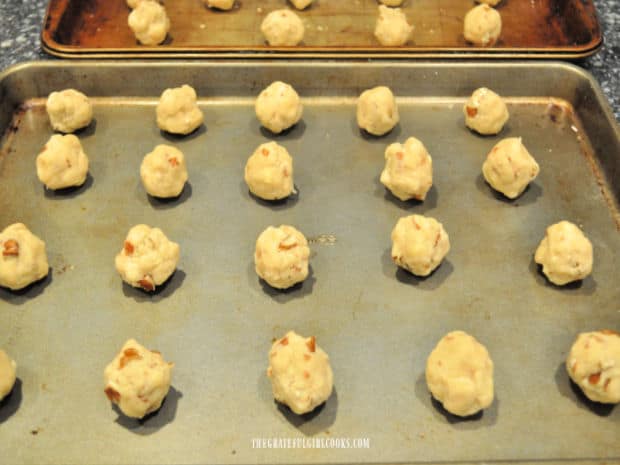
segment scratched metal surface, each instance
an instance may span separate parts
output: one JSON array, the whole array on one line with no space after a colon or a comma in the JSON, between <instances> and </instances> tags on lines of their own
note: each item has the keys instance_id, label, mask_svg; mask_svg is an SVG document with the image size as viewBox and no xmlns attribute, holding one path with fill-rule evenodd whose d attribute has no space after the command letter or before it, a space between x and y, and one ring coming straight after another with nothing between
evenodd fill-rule
<instances>
[{"instance_id":1,"label":"scratched metal surface","mask_svg":"<svg viewBox=\"0 0 620 465\"><path fill-rule=\"evenodd\" d=\"M17 360L19 381L13 394L0 405L2 464L403 463L525 461L615 461L620 457L620 410L589 403L570 386L562 362L577 332L603 328L620 328L618 268L620 237L617 227L619 139L617 126L596 85L584 72L567 64L434 64L218 63L71 63L24 64L0 76L0 227L21 220L46 241L51 267L51 277L18 294L0 290L0 345ZM464 422L447 415L432 402L423 379L425 359L442 334L458 328L472 333L487 346L495 363L496 400L480 417ZM243 166L256 145L272 138L260 129L251 104L258 91L274 79L289 81L306 103L302 123L277 138L293 154L298 197L273 206L251 199L242 180ZM541 165L541 175L517 201L509 202L495 196L479 175L484 156L500 137L479 137L464 128L461 108L466 96L480 84L492 87L508 99L511 118L501 137L520 136ZM76 86L94 99L95 123L79 135L91 162L88 185L63 195L46 193L35 176L34 157L52 133L41 103L50 90ZM292 328L316 339L330 355L335 375L335 393L318 413L300 419L274 404L265 372L270 341ZM120 417L102 393L102 370L128 337L134 337L176 363L172 390L160 412L141 423ZM160 226L182 249L178 270L161 292L151 296L123 285L112 264L129 227L140 222ZM292 223L312 239L311 276L302 286L286 293L269 291L257 279L252 265L253 241L268 224ZM560 289L549 285L533 265L532 255L547 225L562 219L581 224L595 246L595 272L580 285ZM416 212L439 218L449 232L453 249L436 273L422 281L396 269L389 258L390 232L398 217ZM385 145L412 135L422 139L433 157L435 183L425 203L397 202L378 182ZM178 202L149 201L138 180L141 157L158 143L173 143L185 152L191 181ZM186 82L196 86L205 115L205 126L185 138L165 136L155 126L154 107L162 89ZM363 88L388 84L397 94L402 122L384 138L366 138L355 125L355 98ZM369 438L371 449L254 449L252 438Z\"/></svg>"}]
</instances>

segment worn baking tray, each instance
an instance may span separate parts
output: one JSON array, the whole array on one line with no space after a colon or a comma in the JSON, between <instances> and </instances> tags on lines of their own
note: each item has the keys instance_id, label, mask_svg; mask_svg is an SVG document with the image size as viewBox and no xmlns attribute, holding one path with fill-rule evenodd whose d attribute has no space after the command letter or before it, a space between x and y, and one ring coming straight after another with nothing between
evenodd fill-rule
<instances>
[{"instance_id":1,"label":"worn baking tray","mask_svg":"<svg viewBox=\"0 0 620 465\"><path fill-rule=\"evenodd\" d=\"M19 362L17 391L0 407L0 437L3 464L417 463L454 462L610 463L620 460L620 409L589 403L570 385L562 363L577 332L620 326L619 258L620 140L616 124L596 82L584 70L562 63L300 63L99 62L37 63L16 66L0 75L0 226L21 220L46 241L51 267L51 277L21 293L0 290L0 344ZM424 360L443 333L459 328L470 332L487 346L495 362L496 401L482 415L464 422L448 415L432 402L424 382ZM79 136L91 161L90 178L84 188L58 194L46 192L35 176L35 156L52 133L42 105L49 91L76 86L93 98L95 122ZM265 373L270 342L292 328L316 339L330 353L335 376L335 393L318 413L300 418L275 405ZM176 363L171 392L160 412L142 423L121 418L102 393L102 370L126 339L132 336ZM151 296L122 284L113 263L129 227L142 222L161 227L182 249L178 270L162 290ZM275 292L260 283L253 269L253 242L267 224L294 224L310 238L312 273L303 285L288 292ZM594 244L595 272L579 285L557 288L548 284L533 263L533 253L547 226L564 218L581 225ZM425 280L397 270L390 258L390 232L399 217L416 212L439 218L451 236L452 249L444 264ZM434 185L424 203L396 201L378 182L386 145L413 135L423 140L434 159ZM242 179L243 165L255 146L272 138L287 147L295 159L296 198L271 205L250 197ZM500 137L520 136L541 166L540 176L517 201L507 201L492 193L481 177L481 162ZM159 202L147 197L137 176L142 156L158 143L171 143L186 152L190 183L177 201ZM277 138L261 130L252 106L258 92L276 78L294 84L306 105L302 122ZM162 89L186 83L196 87L206 124L190 137L170 137L156 129L154 108ZM397 96L402 122L389 134L379 139L361 134L355 123L355 99L363 89L380 84L391 86ZM485 84L506 97L512 118L499 137L480 137L463 127L462 104L473 89ZM311 439L319 445L366 439L370 448L256 448L259 439Z\"/></svg>"},{"instance_id":2,"label":"worn baking tray","mask_svg":"<svg viewBox=\"0 0 620 465\"><path fill-rule=\"evenodd\" d=\"M503 19L503 33L497 45L489 48L474 47L466 43L462 33L463 16L474 4L473 0L406 0L403 8L415 29L412 41L404 47L381 47L373 36L377 12L377 0L334 1L330 0L315 0L313 6L299 13L306 25L305 39L300 47L266 47L260 31L261 21L269 11L288 6L286 0L238 0L236 8L228 12L213 11L204 6L201 0L175 0L166 5L172 24L169 36L163 45L152 47L139 45L127 24L128 8L123 0L50 0L42 33L42 44L49 53L66 57L226 57L381 57L439 57L448 58L479 57L576 58L593 54L603 42L593 0L503 0L498 7Z\"/></svg>"}]
</instances>

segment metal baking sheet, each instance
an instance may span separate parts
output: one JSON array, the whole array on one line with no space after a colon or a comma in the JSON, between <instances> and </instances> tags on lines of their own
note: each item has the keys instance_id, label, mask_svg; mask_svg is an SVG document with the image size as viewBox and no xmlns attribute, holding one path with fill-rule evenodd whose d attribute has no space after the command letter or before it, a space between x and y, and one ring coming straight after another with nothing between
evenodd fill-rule
<instances>
[{"instance_id":1,"label":"metal baking sheet","mask_svg":"<svg viewBox=\"0 0 620 465\"><path fill-rule=\"evenodd\" d=\"M585 71L567 64L497 63L344 63L48 62L15 66L0 76L0 227L21 220L46 241L51 267L51 277L21 293L0 290L0 345L17 360L19 382L11 397L0 406L0 439L3 464L428 463L446 462L609 463L620 461L620 409L589 403L570 385L562 363L578 331L620 327L619 257L620 141L618 128L597 84ZM431 399L424 382L425 359L440 337L454 328L470 332L486 345L495 363L496 401L481 415L463 422L445 413ZM335 378L335 393L317 413L299 418L274 403L265 373L270 342L290 329L314 336L331 357ZM35 157L52 133L43 105L49 91L77 87L93 99L95 122L78 134L91 161L89 180L84 188L58 194L46 192L35 176ZM160 412L142 423L121 417L103 394L102 370L129 336L175 361L173 388ZM128 229L137 222L158 226L182 246L180 263L170 282L153 296L123 285L113 265ZM297 226L311 240L311 275L300 287L277 293L260 283L252 268L255 237L270 223ZM533 262L533 253L547 226L564 218L581 225L594 244L594 274L579 284L559 289L548 284ZM390 258L390 232L399 217L417 212L439 218L451 236L452 250L440 268L425 280L397 270ZM424 203L396 201L378 181L386 145L413 135L423 140L434 160L434 186ZM271 205L251 198L242 178L245 161L259 143L275 138L293 154L298 197ZM540 176L517 201L507 201L494 194L481 178L481 164L487 152L501 137L520 136L541 167ZM147 198L139 180L139 166L143 155L162 142L185 151L191 181L178 201L162 202ZM296 87L305 105L303 120L288 133L275 137L262 131L254 114L253 101L261 89L278 78ZM206 124L188 137L171 137L156 129L154 109L162 89L185 83L196 87ZM391 86L397 97L402 121L389 135L379 138L365 136L355 125L355 101L361 90L380 84ZM506 97L512 118L499 137L480 137L463 127L462 104L473 89L485 84ZM327 444L368 444L369 448L256 448L289 438Z\"/></svg>"},{"instance_id":2,"label":"metal baking sheet","mask_svg":"<svg viewBox=\"0 0 620 465\"><path fill-rule=\"evenodd\" d=\"M415 29L411 42L402 47L381 47L373 35L378 5L376 0L335 1L331 0L315 0L312 6L299 13L306 26L304 42L299 47L270 47L265 44L259 26L267 13L276 9L291 6L284 0L238 0L234 9L227 12L210 10L199 0L175 0L166 5L172 24L169 36L162 46L140 46L126 23L129 10L124 0L50 0L42 34L43 47L50 53L67 57L220 57L224 56L243 57L437 57L451 58L478 57L576 58L593 54L603 42L593 0L503 0L497 7L503 18L503 29L499 43L488 49L466 44L462 31L463 17L476 4L471 0L404 0L403 9Z\"/></svg>"}]
</instances>

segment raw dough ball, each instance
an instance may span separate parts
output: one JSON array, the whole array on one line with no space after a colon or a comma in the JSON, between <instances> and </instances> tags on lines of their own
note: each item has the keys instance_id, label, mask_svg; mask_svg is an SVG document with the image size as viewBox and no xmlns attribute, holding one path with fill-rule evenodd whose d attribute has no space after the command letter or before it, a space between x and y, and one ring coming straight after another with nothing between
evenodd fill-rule
<instances>
[{"instance_id":1,"label":"raw dough ball","mask_svg":"<svg viewBox=\"0 0 620 465\"><path fill-rule=\"evenodd\" d=\"M379 5L379 15L376 24L374 34L381 45L388 46L402 46L408 41L414 28L407 22L406 15L402 12L400 8L389 8L384 5Z\"/></svg>"},{"instance_id":2,"label":"raw dough ball","mask_svg":"<svg viewBox=\"0 0 620 465\"><path fill-rule=\"evenodd\" d=\"M257 240L254 257L256 273L272 287L280 289L286 289L304 280L308 275L308 260L310 253L307 240L303 234L294 227L286 225L282 225L278 228L270 226L261 233Z\"/></svg>"},{"instance_id":3,"label":"raw dough ball","mask_svg":"<svg viewBox=\"0 0 620 465\"><path fill-rule=\"evenodd\" d=\"M593 260L593 250L591 242L575 224L567 221L562 221L547 227L545 236L535 252L535 262L543 266L543 272L551 282L557 285L562 285L585 278L592 272Z\"/></svg>"},{"instance_id":4,"label":"raw dough ball","mask_svg":"<svg viewBox=\"0 0 620 465\"><path fill-rule=\"evenodd\" d=\"M390 7L397 7L401 6L404 0L378 0L384 5L386 5Z\"/></svg>"},{"instance_id":5,"label":"raw dough ball","mask_svg":"<svg viewBox=\"0 0 620 465\"><path fill-rule=\"evenodd\" d=\"M156 109L157 123L160 129L170 133L184 135L189 134L197 129L203 122L203 114L197 104L197 95L194 89L188 85L182 85L181 87L175 88L168 88L162 94Z\"/></svg>"},{"instance_id":6,"label":"raw dough ball","mask_svg":"<svg viewBox=\"0 0 620 465\"><path fill-rule=\"evenodd\" d=\"M493 363L486 348L470 335L462 331L453 331L444 336L439 342L429 356L426 367L426 380L428 388L435 399L442 403L446 410L458 416L470 416L487 407L492 403L494 395L493 372Z\"/></svg>"},{"instance_id":7,"label":"raw dough ball","mask_svg":"<svg viewBox=\"0 0 620 465\"><path fill-rule=\"evenodd\" d=\"M392 258L397 265L418 276L427 276L438 267L451 248L448 235L441 224L433 218L414 214L399 219L391 234L392 242Z\"/></svg>"},{"instance_id":8,"label":"raw dough ball","mask_svg":"<svg viewBox=\"0 0 620 465\"><path fill-rule=\"evenodd\" d=\"M251 192L255 195L266 200L271 200L282 199L289 196L294 191L293 176L293 161L290 155L286 149L275 142L269 142L259 146L249 158L245 167L245 180Z\"/></svg>"},{"instance_id":9,"label":"raw dough ball","mask_svg":"<svg viewBox=\"0 0 620 465\"><path fill-rule=\"evenodd\" d=\"M598 331L579 334L566 359L566 367L570 377L590 400L603 403L620 403L620 333L610 330Z\"/></svg>"},{"instance_id":10,"label":"raw dough ball","mask_svg":"<svg viewBox=\"0 0 620 465\"><path fill-rule=\"evenodd\" d=\"M125 240L123 248L115 258L115 266L124 281L134 287L141 288L147 291L154 291L157 286L165 282L174 272L179 259L180 249L179 245L169 240L159 228L152 228L142 223L131 228Z\"/></svg>"},{"instance_id":11,"label":"raw dough ball","mask_svg":"<svg viewBox=\"0 0 620 465\"><path fill-rule=\"evenodd\" d=\"M515 137L510 138L506 138L497 143L489 153L482 167L482 171L485 179L495 190L500 192L509 198L513 199L519 196L523 192L530 182L536 178L539 172L539 166L536 161L530 154L523 144L521 138Z\"/></svg>"},{"instance_id":12,"label":"raw dough ball","mask_svg":"<svg viewBox=\"0 0 620 465\"><path fill-rule=\"evenodd\" d=\"M358 126L373 135L380 136L389 132L399 123L399 117L398 108L393 93L388 87L383 86L379 86L365 91L359 96L357 107L357 118Z\"/></svg>"},{"instance_id":13,"label":"raw dough ball","mask_svg":"<svg viewBox=\"0 0 620 465\"><path fill-rule=\"evenodd\" d=\"M148 350L133 339L129 339L114 359L104 370L104 381L105 387L104 391L109 400L118 405L120 409L125 415L135 418L141 418L159 409L170 388L171 380L171 373L174 363L165 362L160 352Z\"/></svg>"},{"instance_id":14,"label":"raw dough ball","mask_svg":"<svg viewBox=\"0 0 620 465\"><path fill-rule=\"evenodd\" d=\"M277 134L295 125L302 118L303 108L299 96L292 86L280 81L275 81L262 91L256 100L255 107L256 116L264 127Z\"/></svg>"},{"instance_id":15,"label":"raw dough ball","mask_svg":"<svg viewBox=\"0 0 620 465\"><path fill-rule=\"evenodd\" d=\"M49 269L46 253L45 243L29 231L23 223L15 223L4 229L0 234L0 286L6 287L12 290L19 290L47 276Z\"/></svg>"},{"instance_id":16,"label":"raw dough ball","mask_svg":"<svg viewBox=\"0 0 620 465\"><path fill-rule=\"evenodd\" d=\"M405 201L413 198L423 201L432 185L432 159L422 142L411 136L404 144L394 143L388 146L385 152L386 165L379 179L398 199Z\"/></svg>"},{"instance_id":17,"label":"raw dough ball","mask_svg":"<svg viewBox=\"0 0 620 465\"><path fill-rule=\"evenodd\" d=\"M87 176L89 164L88 157L84 152L79 139L71 134L66 135L53 135L37 157L36 161L37 175L40 181L49 189L59 189L82 185L85 181Z\"/></svg>"},{"instance_id":18,"label":"raw dough ball","mask_svg":"<svg viewBox=\"0 0 620 465\"><path fill-rule=\"evenodd\" d=\"M16 379L16 363L2 350L0 350L0 401L10 393L15 383Z\"/></svg>"},{"instance_id":19,"label":"raw dough ball","mask_svg":"<svg viewBox=\"0 0 620 465\"><path fill-rule=\"evenodd\" d=\"M76 90L70 88L65 90L51 93L48 97L46 104L46 108L52 128L57 131L65 133L70 133L87 126L91 123L93 115L92 107L87 96Z\"/></svg>"},{"instance_id":20,"label":"raw dough ball","mask_svg":"<svg viewBox=\"0 0 620 465\"><path fill-rule=\"evenodd\" d=\"M495 6L500 3L501 0L475 0L479 3L483 3L494 7Z\"/></svg>"},{"instance_id":21,"label":"raw dough ball","mask_svg":"<svg viewBox=\"0 0 620 465\"><path fill-rule=\"evenodd\" d=\"M313 0L290 0L294 7L298 9L298 10L302 10L306 8L310 5L311 5Z\"/></svg>"},{"instance_id":22,"label":"raw dough ball","mask_svg":"<svg viewBox=\"0 0 620 465\"><path fill-rule=\"evenodd\" d=\"M317 344L314 336L307 338L301 336L290 330L283 338L274 342L269 353L269 366L267 370L267 376L271 379L273 395L277 401L287 405L295 414L302 414L310 412L323 403L330 397L333 387L333 375L328 356Z\"/></svg>"},{"instance_id":23,"label":"raw dough ball","mask_svg":"<svg viewBox=\"0 0 620 465\"><path fill-rule=\"evenodd\" d=\"M286 9L274 10L266 16L261 25L261 31L269 45L274 46L293 46L298 45L303 39L305 30L302 20L293 12Z\"/></svg>"},{"instance_id":24,"label":"raw dough ball","mask_svg":"<svg viewBox=\"0 0 620 465\"><path fill-rule=\"evenodd\" d=\"M153 151L145 156L140 167L140 173L143 185L145 189L150 195L161 198L167 198L176 197L180 195L188 178L187 169L183 153L174 147L162 144L155 147Z\"/></svg>"},{"instance_id":25,"label":"raw dough ball","mask_svg":"<svg viewBox=\"0 0 620 465\"><path fill-rule=\"evenodd\" d=\"M155 1L147 0L149 1L141 1L129 15L128 20L128 24L134 33L138 41L144 45L158 45L164 41L170 28L170 22L164 7Z\"/></svg>"},{"instance_id":26,"label":"raw dough ball","mask_svg":"<svg viewBox=\"0 0 620 465\"><path fill-rule=\"evenodd\" d=\"M204 0L207 6L211 8L214 8L222 10L231 10L235 4L235 0Z\"/></svg>"},{"instance_id":27,"label":"raw dough ball","mask_svg":"<svg viewBox=\"0 0 620 465\"><path fill-rule=\"evenodd\" d=\"M482 4L473 8L465 15L464 22L464 36L467 41L479 46L491 46L496 43L501 33L502 23L500 13L486 4Z\"/></svg>"},{"instance_id":28,"label":"raw dough ball","mask_svg":"<svg viewBox=\"0 0 620 465\"><path fill-rule=\"evenodd\" d=\"M509 114L506 105L500 96L488 88L483 87L474 91L469 99L464 106L463 111L467 127L483 135L493 135L499 133L509 118Z\"/></svg>"}]
</instances>

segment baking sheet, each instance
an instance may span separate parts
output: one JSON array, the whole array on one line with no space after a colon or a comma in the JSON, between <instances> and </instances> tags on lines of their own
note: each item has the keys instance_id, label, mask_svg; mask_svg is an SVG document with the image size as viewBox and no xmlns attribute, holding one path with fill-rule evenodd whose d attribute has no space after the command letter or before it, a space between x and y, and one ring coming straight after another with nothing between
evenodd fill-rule
<instances>
[{"instance_id":1,"label":"baking sheet","mask_svg":"<svg viewBox=\"0 0 620 465\"><path fill-rule=\"evenodd\" d=\"M532 462L611 463L620 460L620 410L589 403L570 385L562 363L577 332L619 326L618 256L620 249L618 218L620 146L618 129L597 85L583 70L561 63L377 64L280 63L102 62L20 64L0 76L0 227L22 220L47 243L51 277L21 293L0 289L0 345L18 361L17 390L0 407L2 464L412 463L525 461ZM431 399L424 382L424 361L440 337L454 328L468 331L486 345L495 363L496 401L480 416L464 422L446 414ZM481 161L500 137L480 137L464 128L461 107L467 95L483 84L507 97L511 118L501 137L520 136L542 168L539 177L518 200L509 202L493 194L480 176ZM35 176L35 157L52 133L42 104L49 91L75 86L93 98L95 122L78 134L90 159L90 178L85 187L63 194L47 193ZM292 328L316 339L330 355L335 376L335 393L318 413L300 418L275 405L265 373L270 342ZM175 362L173 388L160 412L142 423L122 418L103 395L102 370L130 336ZM170 282L153 296L123 285L113 266L129 227L142 222L160 227L181 246L181 260ZM311 277L290 292L274 292L260 283L252 267L254 240L267 225L284 223L296 226L311 239ZM548 284L534 266L532 255L547 226L564 218L581 225L594 244L595 272L581 284L559 289ZM441 220L450 235L452 250L439 269L425 280L396 269L390 258L390 231L400 216L421 212ZM412 135L422 139L434 159L434 185L424 203L396 201L378 182L386 145ZM250 197L242 180L243 166L255 147L272 138L282 143L294 157L297 198L271 206ZM185 152L190 180L180 200L164 203L147 198L137 175L142 157L158 143L171 143ZM288 133L274 138L259 128L252 105L258 92L276 78L294 84L305 104L303 120ZM197 88L206 125L188 137L167 136L156 128L154 110L162 89L186 83ZM397 96L402 121L387 137L373 138L360 133L355 122L355 99L363 89L380 84L391 86ZM254 440L271 439L367 440L370 448L256 448Z\"/></svg>"},{"instance_id":2,"label":"baking sheet","mask_svg":"<svg viewBox=\"0 0 620 465\"><path fill-rule=\"evenodd\" d=\"M67 57L135 57L144 56L177 57L231 56L238 57L328 57L442 57L447 58L480 57L576 58L593 54L602 43L602 36L594 5L591 0L503 0L497 7L502 16L503 28L500 40L493 48L475 47L466 43L462 32L464 15L475 5L474 0L406 0L402 8L415 29L410 43L402 47L381 47L373 35L378 5L376 0L335 1L315 0L312 6L298 13L306 25L305 39L299 47L270 47L265 44L260 29L261 22L270 11L291 6L284 0L237 0L235 9L225 12L208 9L200 0L176 0L166 6L172 24L169 36L162 46L140 46L127 25L128 8L123 0L50 0L42 34L43 47L50 53Z\"/></svg>"}]
</instances>

